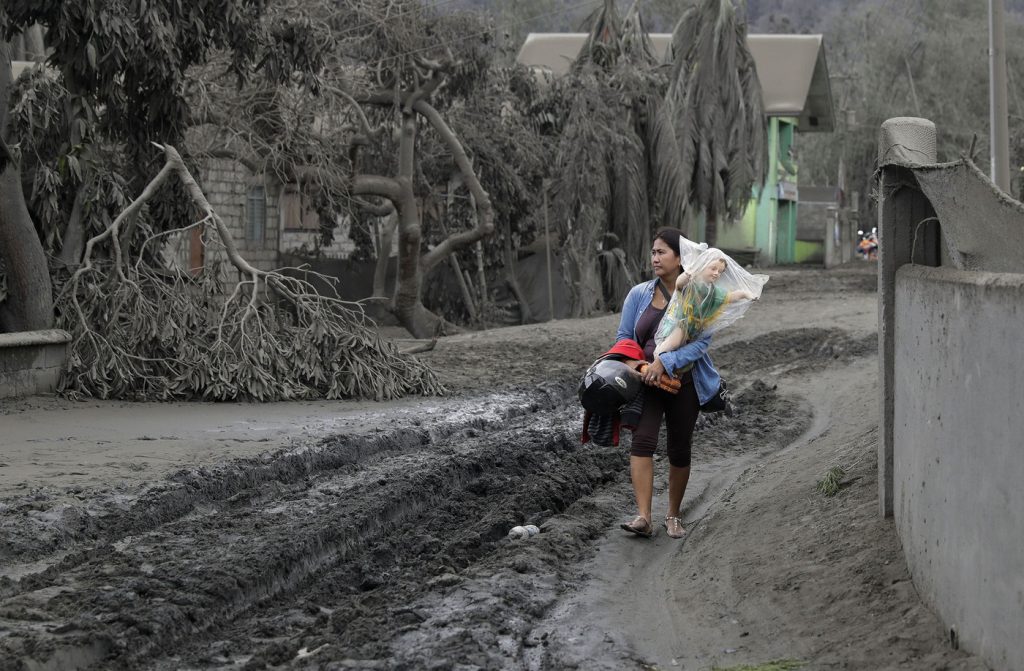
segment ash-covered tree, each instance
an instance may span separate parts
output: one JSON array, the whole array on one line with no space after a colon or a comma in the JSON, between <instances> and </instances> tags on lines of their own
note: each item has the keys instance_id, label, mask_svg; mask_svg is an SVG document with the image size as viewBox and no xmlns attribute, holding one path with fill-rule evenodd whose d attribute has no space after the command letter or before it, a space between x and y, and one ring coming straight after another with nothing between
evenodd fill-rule
<instances>
[{"instance_id":1,"label":"ash-covered tree","mask_svg":"<svg viewBox=\"0 0 1024 671\"><path fill-rule=\"evenodd\" d=\"M571 315L583 316L603 306L602 287L609 287L609 294L622 294L622 286L637 279L638 265L657 221L672 213L684 214L687 203L673 181L658 178L665 171L679 170L676 145L665 141L664 134L673 130L661 114L661 100L668 83L656 57L639 10L639 3L634 3L624 18L619 15L614 1L608 0L587 19L589 35L568 76L556 84L556 94L563 97L560 141L556 160L555 211L563 241L563 271L572 296ZM606 245L621 250L621 263L606 250L604 269L613 276L601 278L595 252Z\"/></svg>"},{"instance_id":2,"label":"ash-covered tree","mask_svg":"<svg viewBox=\"0 0 1024 671\"><path fill-rule=\"evenodd\" d=\"M35 330L48 328L54 323L52 291L46 257L29 213L23 189L18 145L11 146L9 128L9 104L13 87L11 64L11 44L9 39L0 39L0 274L0 332Z\"/></svg>"},{"instance_id":3,"label":"ash-covered tree","mask_svg":"<svg viewBox=\"0 0 1024 671\"><path fill-rule=\"evenodd\" d=\"M388 302L400 323L416 336L428 336L449 327L423 303L424 279L437 267L462 249L482 250L474 260L478 269L505 265L505 276L520 304L522 318L529 320L528 307L511 271L509 245L525 225L535 207L518 207L540 199L539 174L550 169L543 159L544 139L533 130L529 110L535 87L522 67L511 66L493 25L476 15L439 12L414 0L320 4L312 11L337 39L325 77L325 91L345 93L352 123L359 129L352 142L350 187L352 209L376 216L391 209L398 239L397 289L393 297L376 296ZM383 293L382 271L389 245L387 222L380 235L375 293ZM482 309L484 281L473 290L465 289L466 304ZM502 244L501 252L493 256L492 244ZM469 207L450 207L452 199Z\"/></svg>"},{"instance_id":4,"label":"ash-covered tree","mask_svg":"<svg viewBox=\"0 0 1024 671\"><path fill-rule=\"evenodd\" d=\"M761 95L752 59L745 44L745 28L728 0L699 0L686 6L673 34L673 44L663 63L658 60L638 1L620 18L615 1L607 0L587 20L589 36L570 73L559 86L566 99L563 131L557 160L559 221L566 239L564 271L573 290L573 314L584 315L601 305L601 286L618 300L628 282L635 280L654 229L666 224L691 233L696 216L706 216L706 240L713 245L718 221L736 218L750 199L752 186L763 179L765 140ZM598 281L594 250L604 245L601 267L607 276Z\"/></svg>"},{"instance_id":5,"label":"ash-covered tree","mask_svg":"<svg viewBox=\"0 0 1024 671\"><path fill-rule=\"evenodd\" d=\"M764 180L766 138L762 94L753 59L746 43L746 24L731 0L694 0L684 10L674 29L671 48L665 59L670 67L669 86L665 96L667 113L674 123L674 135L681 163L680 179L691 209L705 217L705 239L709 245L716 245L718 226L730 224L741 216L751 197L752 187Z\"/></svg>"},{"instance_id":6,"label":"ash-covered tree","mask_svg":"<svg viewBox=\"0 0 1024 671\"><path fill-rule=\"evenodd\" d=\"M361 307L318 292L301 279L255 269L238 253L225 226L192 177L196 159L221 152L253 158L252 168L285 181L309 182L319 193L325 210L340 211L353 192L351 149L358 134L338 111L355 109L349 93L326 91L324 72L337 40L318 17L283 4L180 2L43 3L13 0L0 9L0 28L6 40L36 23L45 28L48 62L0 91L5 114L3 196L0 202L0 251L7 273L6 328L38 328L49 324L50 276L57 281L57 323L73 332L72 352L62 386L67 393L140 398L291 398L359 396L381 398L440 389L431 371L381 341L368 327ZM163 243L172 233L198 230L203 244L219 246L242 279L224 299L216 271L187 272L166 261ZM41 272L50 258L53 276ZM0 69L10 75L6 57Z\"/></svg>"},{"instance_id":7,"label":"ash-covered tree","mask_svg":"<svg viewBox=\"0 0 1024 671\"><path fill-rule=\"evenodd\" d=\"M425 309L422 298L423 276L457 250L490 236L494 230L494 210L490 196L481 183L468 148L446 119L446 112L463 104L488 74L493 53L492 29L469 14L442 15L414 0L402 0L384 3L359 3L338 5L323 17L340 37L333 67L327 71L339 80L333 85L351 91L351 97L366 113L358 117L368 122L362 133L379 141L361 142L353 153L352 195L388 201L396 210L398 241L398 278L391 308L400 323L416 337L428 337L443 327L438 316ZM425 250L419 190L423 185L423 149L432 144L440 147L474 205L475 217L471 227L455 229ZM365 31L352 31L352 25L365 27Z\"/></svg>"},{"instance_id":8,"label":"ash-covered tree","mask_svg":"<svg viewBox=\"0 0 1024 671\"><path fill-rule=\"evenodd\" d=\"M498 283L504 283L515 300L518 315L510 315L522 324L535 320L530 304L515 272L520 249L539 239L543 225L543 190L545 179L551 175L551 158L555 136L549 124L545 124L544 94L532 72L524 66L500 64L507 61L498 57L470 94L444 110L450 125L470 150L474 166L494 208L495 234L450 256L449 261L461 294L466 316L470 323L488 323L500 318L494 299ZM433 246L448 236L451 228L472 228L476 215L471 200L461 186L461 174L452 168L450 158L442 146L428 134L422 166L424 201L438 205L424 210L427 246ZM444 280L442 276L431 278L435 285ZM476 279L458 280L468 274ZM498 280L489 286L488 278Z\"/></svg>"}]
</instances>

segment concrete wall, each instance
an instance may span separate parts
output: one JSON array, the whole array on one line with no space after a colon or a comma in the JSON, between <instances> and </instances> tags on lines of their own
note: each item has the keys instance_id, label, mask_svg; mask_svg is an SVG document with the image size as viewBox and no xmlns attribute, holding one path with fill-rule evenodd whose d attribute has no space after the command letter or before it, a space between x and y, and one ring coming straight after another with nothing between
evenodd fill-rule
<instances>
[{"instance_id":1,"label":"concrete wall","mask_svg":"<svg viewBox=\"0 0 1024 671\"><path fill-rule=\"evenodd\" d=\"M1024 669L1024 499L1024 275L971 272L949 268L906 265L896 271L893 374L893 494L894 516L914 583L966 649L981 655L994 669Z\"/></svg>"},{"instance_id":2,"label":"concrete wall","mask_svg":"<svg viewBox=\"0 0 1024 671\"><path fill-rule=\"evenodd\" d=\"M825 245L823 241L798 240L795 241L793 262L800 264L824 264L825 249Z\"/></svg>"},{"instance_id":3,"label":"concrete wall","mask_svg":"<svg viewBox=\"0 0 1024 671\"><path fill-rule=\"evenodd\" d=\"M929 120L896 117L881 124L878 163L880 429L878 453L880 512L893 517L916 588L942 619L953 640L997 670L1024 670L1024 471L1024 257L1024 206L999 192L978 168L963 161L936 164L936 128Z\"/></svg>"},{"instance_id":4,"label":"concrete wall","mask_svg":"<svg viewBox=\"0 0 1024 671\"><path fill-rule=\"evenodd\" d=\"M854 258L854 246L859 237L856 235L857 213L853 210L846 208L829 210L829 220L823 242L824 248L824 268L831 268L848 262Z\"/></svg>"},{"instance_id":5,"label":"concrete wall","mask_svg":"<svg viewBox=\"0 0 1024 671\"><path fill-rule=\"evenodd\" d=\"M797 240L810 241L823 241L827 232L831 221L830 210L837 208L838 204L834 198L827 200L822 200L807 198L808 192L820 190L828 187L805 187L800 190L800 200L798 204Z\"/></svg>"},{"instance_id":6,"label":"concrete wall","mask_svg":"<svg viewBox=\"0 0 1024 671\"><path fill-rule=\"evenodd\" d=\"M755 248L759 204L761 197L761 190L755 186L753 190L754 194L744 213L742 218L726 226L720 226L718 233L718 246L723 249L739 250Z\"/></svg>"},{"instance_id":7,"label":"concrete wall","mask_svg":"<svg viewBox=\"0 0 1024 671\"><path fill-rule=\"evenodd\" d=\"M45 330L25 332L0 334L0 398L53 392L56 388L61 369L65 363L70 334L61 330Z\"/></svg>"}]
</instances>

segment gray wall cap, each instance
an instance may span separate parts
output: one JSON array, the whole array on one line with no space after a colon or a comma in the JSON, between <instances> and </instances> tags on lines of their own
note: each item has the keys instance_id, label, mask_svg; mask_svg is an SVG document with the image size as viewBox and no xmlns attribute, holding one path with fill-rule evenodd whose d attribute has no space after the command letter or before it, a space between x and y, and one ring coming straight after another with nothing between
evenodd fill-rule
<instances>
[{"instance_id":1,"label":"gray wall cap","mask_svg":"<svg viewBox=\"0 0 1024 671\"><path fill-rule=\"evenodd\" d=\"M909 167L934 164L937 160L936 130L934 123L927 119L912 117L895 117L882 122L879 133L878 167L890 165Z\"/></svg>"},{"instance_id":2,"label":"gray wall cap","mask_svg":"<svg viewBox=\"0 0 1024 671\"><path fill-rule=\"evenodd\" d=\"M8 333L0 333L0 348L69 343L71 339L71 334L66 331L58 329L30 331Z\"/></svg>"}]
</instances>

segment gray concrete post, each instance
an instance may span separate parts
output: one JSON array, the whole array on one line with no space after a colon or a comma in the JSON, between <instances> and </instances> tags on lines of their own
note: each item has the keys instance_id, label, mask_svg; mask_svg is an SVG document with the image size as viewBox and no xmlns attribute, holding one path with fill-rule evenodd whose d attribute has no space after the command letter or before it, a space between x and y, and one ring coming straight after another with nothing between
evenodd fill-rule
<instances>
[{"instance_id":1,"label":"gray concrete post","mask_svg":"<svg viewBox=\"0 0 1024 671\"><path fill-rule=\"evenodd\" d=\"M991 159L991 180L1005 193L1010 194L1008 113L1007 94L1007 69L1005 47L1004 6L1003 0L989 0L989 27L990 119Z\"/></svg>"},{"instance_id":2,"label":"gray concrete post","mask_svg":"<svg viewBox=\"0 0 1024 671\"><path fill-rule=\"evenodd\" d=\"M836 206L828 206L826 209L826 218L824 238L824 267L828 269L832 268L842 262L840 255L841 248L839 242L835 239L838 231L839 221L839 208Z\"/></svg>"},{"instance_id":3,"label":"gray concrete post","mask_svg":"<svg viewBox=\"0 0 1024 671\"><path fill-rule=\"evenodd\" d=\"M894 382L895 320L895 276L898 268L912 261L915 245L914 234L918 234L916 257L929 265L938 265L932 253L922 254L920 235L921 223L935 216L930 204L918 187L916 179L909 167L933 163L937 160L935 125L930 120L917 118L899 117L882 122L879 135L878 162L880 172L878 204L878 235L879 243L878 266L879 315L878 322L880 381L880 432L878 446L878 475L880 512L883 517L892 517L894 484L893 463Z\"/></svg>"}]
</instances>

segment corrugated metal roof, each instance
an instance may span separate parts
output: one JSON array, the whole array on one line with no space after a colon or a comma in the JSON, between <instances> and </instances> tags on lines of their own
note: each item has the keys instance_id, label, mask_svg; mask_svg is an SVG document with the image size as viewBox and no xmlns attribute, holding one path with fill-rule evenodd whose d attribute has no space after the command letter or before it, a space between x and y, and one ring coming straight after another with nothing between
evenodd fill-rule
<instances>
[{"instance_id":1,"label":"corrugated metal roof","mask_svg":"<svg viewBox=\"0 0 1024 671\"><path fill-rule=\"evenodd\" d=\"M797 129L804 132L832 132L834 125L833 108L826 60L821 35L796 35L752 34L747 36L748 46L754 59L761 86L765 112L770 115L794 117L798 119ZM556 77L567 73L587 38L587 33L531 33L527 37L516 59L521 63L544 69ZM663 58L671 41L671 34L650 34L651 39L657 54Z\"/></svg>"}]
</instances>

